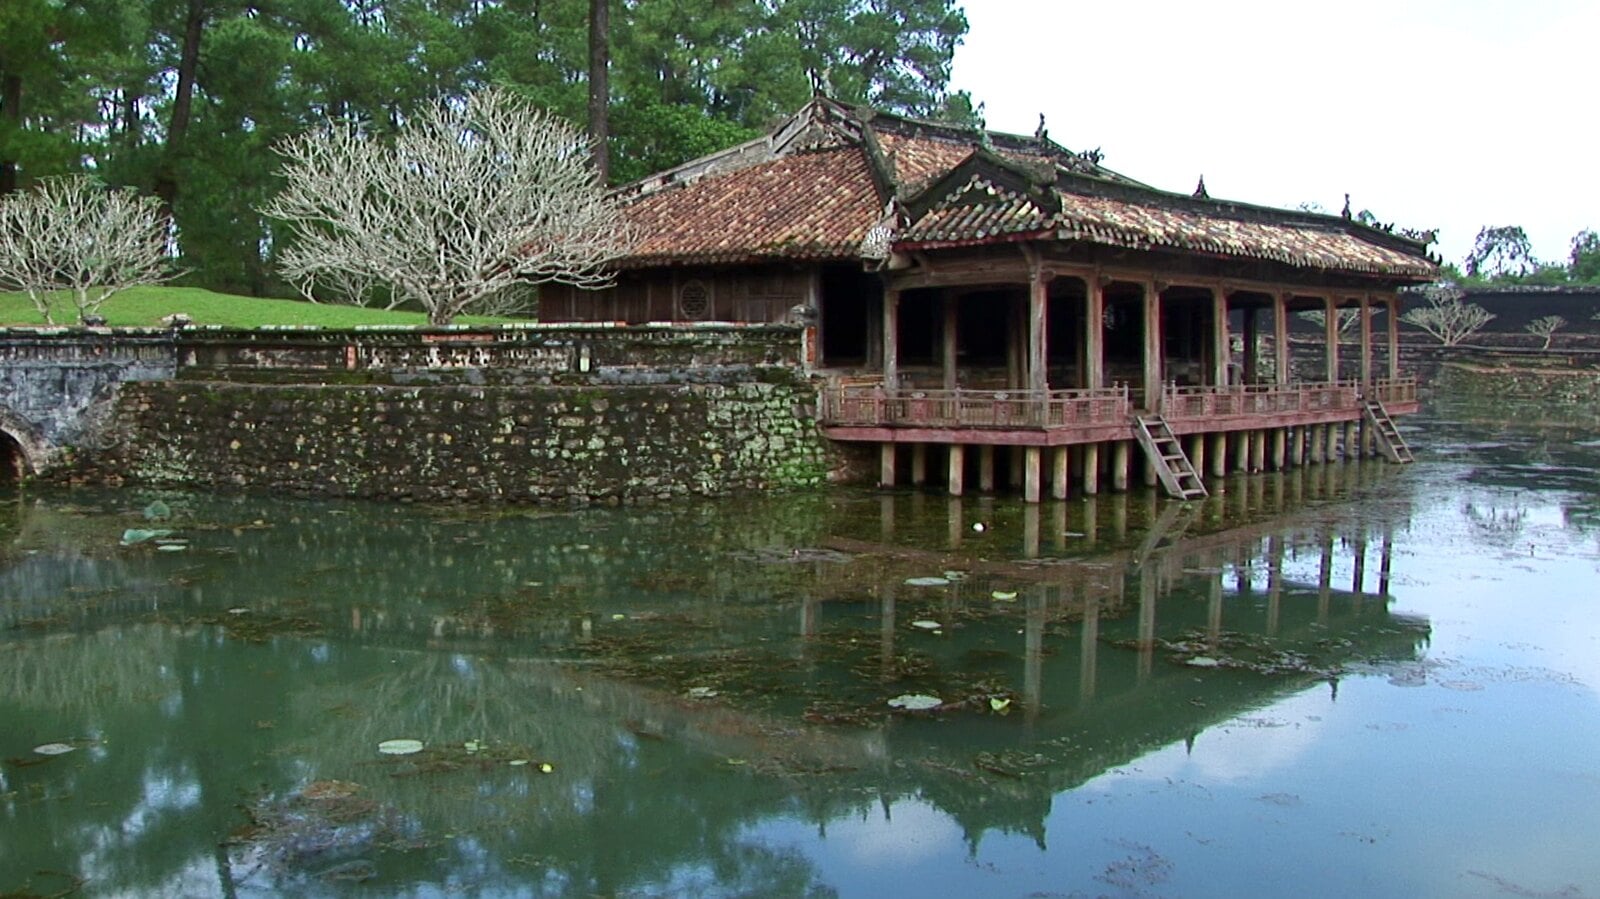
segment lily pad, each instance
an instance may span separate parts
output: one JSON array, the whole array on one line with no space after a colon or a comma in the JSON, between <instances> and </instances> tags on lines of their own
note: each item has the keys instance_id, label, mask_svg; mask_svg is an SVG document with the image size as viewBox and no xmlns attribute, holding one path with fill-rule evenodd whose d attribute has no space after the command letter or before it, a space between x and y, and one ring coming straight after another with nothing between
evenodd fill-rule
<instances>
[{"instance_id":1,"label":"lily pad","mask_svg":"<svg viewBox=\"0 0 1600 899\"><path fill-rule=\"evenodd\" d=\"M1018 593L1014 591L1003 591L997 590L990 593L993 600L1000 601L1004 601L1008 602L1017 600Z\"/></svg>"},{"instance_id":2,"label":"lily pad","mask_svg":"<svg viewBox=\"0 0 1600 899\"><path fill-rule=\"evenodd\" d=\"M942 624L937 621L929 619L914 620L910 623L912 627L930 631L942 629Z\"/></svg>"},{"instance_id":3,"label":"lily pad","mask_svg":"<svg viewBox=\"0 0 1600 899\"><path fill-rule=\"evenodd\" d=\"M891 707L911 711L924 711L939 707L943 702L939 697L928 694L903 694L887 700L887 704Z\"/></svg>"},{"instance_id":4,"label":"lily pad","mask_svg":"<svg viewBox=\"0 0 1600 899\"><path fill-rule=\"evenodd\" d=\"M951 582L948 578L937 576L910 577L904 582L908 585L913 586L931 587L946 586Z\"/></svg>"},{"instance_id":5,"label":"lily pad","mask_svg":"<svg viewBox=\"0 0 1600 899\"><path fill-rule=\"evenodd\" d=\"M75 751L75 747L69 744L60 742L53 742L44 744L34 747L33 752L40 755L49 756L56 756L66 754Z\"/></svg>"},{"instance_id":6,"label":"lily pad","mask_svg":"<svg viewBox=\"0 0 1600 899\"><path fill-rule=\"evenodd\" d=\"M148 521L163 521L172 518L172 511L166 503L160 500L155 500L146 506L143 510L143 517Z\"/></svg>"},{"instance_id":7,"label":"lily pad","mask_svg":"<svg viewBox=\"0 0 1600 899\"><path fill-rule=\"evenodd\" d=\"M424 744L420 740L404 738L398 739L385 740L378 745L378 751L383 754L390 755L406 755L418 753L423 749Z\"/></svg>"},{"instance_id":8,"label":"lily pad","mask_svg":"<svg viewBox=\"0 0 1600 899\"><path fill-rule=\"evenodd\" d=\"M1186 660L1184 664L1192 667L1205 668L1212 668L1219 667L1222 663L1217 659L1206 656L1196 656Z\"/></svg>"},{"instance_id":9,"label":"lily pad","mask_svg":"<svg viewBox=\"0 0 1600 899\"><path fill-rule=\"evenodd\" d=\"M170 536L174 531L167 529L151 529L129 528L124 531L121 542L125 547Z\"/></svg>"},{"instance_id":10,"label":"lily pad","mask_svg":"<svg viewBox=\"0 0 1600 899\"><path fill-rule=\"evenodd\" d=\"M163 543L156 546L158 551L167 552L179 552L187 550L189 547L187 543Z\"/></svg>"},{"instance_id":11,"label":"lily pad","mask_svg":"<svg viewBox=\"0 0 1600 899\"><path fill-rule=\"evenodd\" d=\"M707 686L693 686L687 692L687 696L692 699L708 699L716 697L719 693L714 688Z\"/></svg>"}]
</instances>

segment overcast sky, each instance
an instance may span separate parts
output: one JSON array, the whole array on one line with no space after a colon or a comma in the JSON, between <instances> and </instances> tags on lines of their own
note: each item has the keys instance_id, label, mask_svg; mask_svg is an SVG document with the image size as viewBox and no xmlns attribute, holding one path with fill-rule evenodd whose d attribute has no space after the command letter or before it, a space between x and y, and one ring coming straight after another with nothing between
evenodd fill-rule
<instances>
[{"instance_id":1,"label":"overcast sky","mask_svg":"<svg viewBox=\"0 0 1600 899\"><path fill-rule=\"evenodd\" d=\"M1050 137L1072 150L1102 148L1107 167L1167 191L1192 191L1202 172L1212 197L1288 207L1312 201L1337 214L1349 192L1353 210L1370 209L1382 222L1440 231L1436 252L1459 265L1482 225L1522 225L1542 260L1565 261L1571 237L1584 227L1600 229L1600 3L1595 0L1354 0L1317 4L1280 0L1121 0L1104 4L1063 0L966 0L970 32L956 54L952 87L970 91L992 129L1031 134L1044 112Z\"/></svg>"}]
</instances>

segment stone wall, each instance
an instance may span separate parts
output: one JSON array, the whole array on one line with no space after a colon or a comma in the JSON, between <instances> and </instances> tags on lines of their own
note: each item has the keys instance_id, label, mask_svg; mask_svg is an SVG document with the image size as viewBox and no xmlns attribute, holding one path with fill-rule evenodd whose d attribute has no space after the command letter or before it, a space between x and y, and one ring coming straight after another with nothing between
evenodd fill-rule
<instances>
[{"instance_id":1,"label":"stone wall","mask_svg":"<svg viewBox=\"0 0 1600 899\"><path fill-rule=\"evenodd\" d=\"M134 346L161 356L165 364L112 384L96 381L97 415L81 417L39 476L58 481L153 484L183 488L256 490L394 499L530 502L643 502L677 497L812 486L860 467L850 450L826 441L816 430L816 389L800 364L805 331L795 326L622 327L586 325L463 329L271 330L180 329L155 335L41 335L0 339L0 374L56 383L72 396L78 373ZM33 433L50 410L27 407L35 416L13 415L7 433ZM20 386L0 383L13 403L34 395Z\"/></svg>"},{"instance_id":2,"label":"stone wall","mask_svg":"<svg viewBox=\"0 0 1600 899\"><path fill-rule=\"evenodd\" d=\"M132 380L172 378L176 362L168 334L147 330L113 333L105 329L46 328L42 329L0 329L0 431L20 446L26 460L25 470L36 471L57 463L64 449L94 439L94 433L113 406L117 384Z\"/></svg>"},{"instance_id":3,"label":"stone wall","mask_svg":"<svg viewBox=\"0 0 1600 899\"><path fill-rule=\"evenodd\" d=\"M613 386L604 388L431 386L427 387L156 382L123 385L113 437L73 473L78 478L212 489L246 489L407 500L460 500L551 503L634 502L815 485L827 479L834 460L813 422L814 390L798 377L732 385L700 384Z\"/></svg>"}]
</instances>

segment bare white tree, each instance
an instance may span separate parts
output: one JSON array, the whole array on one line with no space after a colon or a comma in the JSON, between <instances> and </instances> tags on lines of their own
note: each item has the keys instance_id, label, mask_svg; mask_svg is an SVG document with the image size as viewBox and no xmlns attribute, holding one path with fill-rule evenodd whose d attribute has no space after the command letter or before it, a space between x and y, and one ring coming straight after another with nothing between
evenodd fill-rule
<instances>
[{"instance_id":1,"label":"bare white tree","mask_svg":"<svg viewBox=\"0 0 1600 899\"><path fill-rule=\"evenodd\" d=\"M290 225L294 238L279 257L283 273L306 293L328 288L333 296L364 301L381 289L393 303L415 302L428 312L430 323L447 324L460 314L498 307L507 297L525 296L529 285L554 282L595 289L611 283L610 263L632 245L618 207L607 197L590 160L587 139L580 131L502 89L492 89L422 112L403 126L392 142L380 142L350 123L336 123L290 140L280 147L286 186L262 211Z\"/></svg>"},{"instance_id":2,"label":"bare white tree","mask_svg":"<svg viewBox=\"0 0 1600 899\"><path fill-rule=\"evenodd\" d=\"M1347 334L1356 326L1360 319L1360 310L1356 308L1343 308L1337 310L1337 333L1342 336ZM1326 315L1324 310L1308 310L1296 313L1302 320L1313 323L1319 327L1325 327ZM1374 319L1385 310L1380 306L1368 306L1368 319Z\"/></svg>"},{"instance_id":3,"label":"bare white tree","mask_svg":"<svg viewBox=\"0 0 1600 899\"><path fill-rule=\"evenodd\" d=\"M1549 350L1555 332L1569 323L1564 318L1558 315L1550 315L1541 317L1530 322L1524 327L1527 331L1537 337L1543 338L1543 344L1541 350Z\"/></svg>"},{"instance_id":4,"label":"bare white tree","mask_svg":"<svg viewBox=\"0 0 1600 899\"><path fill-rule=\"evenodd\" d=\"M167 251L167 222L156 198L139 196L129 190L109 190L89 176L76 175L42 179L33 189L0 198L0 285L26 292L47 324L53 324L48 295L59 290L70 291L80 320L87 323L114 294L137 285L159 283L173 276Z\"/></svg>"},{"instance_id":5,"label":"bare white tree","mask_svg":"<svg viewBox=\"0 0 1600 899\"><path fill-rule=\"evenodd\" d=\"M1464 302L1464 292L1452 282L1426 285L1421 292L1429 305L1408 310L1400 316L1400 320L1420 328L1432 335L1445 346L1454 346L1481 329L1496 316L1478 305Z\"/></svg>"}]
</instances>

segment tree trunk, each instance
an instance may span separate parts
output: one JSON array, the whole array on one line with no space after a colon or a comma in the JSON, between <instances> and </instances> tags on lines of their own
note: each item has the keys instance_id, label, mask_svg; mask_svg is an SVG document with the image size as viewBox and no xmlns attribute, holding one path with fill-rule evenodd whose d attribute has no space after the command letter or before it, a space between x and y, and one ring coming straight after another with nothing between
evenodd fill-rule
<instances>
[{"instance_id":1,"label":"tree trunk","mask_svg":"<svg viewBox=\"0 0 1600 899\"><path fill-rule=\"evenodd\" d=\"M198 58L206 15L206 0L188 0L183 40L179 62L173 106L167 136L166 150L155 179L154 192L161 202L163 212L171 218L179 192L177 173L177 162L183 151L182 147L191 116L192 101Z\"/></svg>"},{"instance_id":2,"label":"tree trunk","mask_svg":"<svg viewBox=\"0 0 1600 899\"><path fill-rule=\"evenodd\" d=\"M21 109L22 83L20 75L3 71L3 66L0 66L0 118L9 123L13 131L20 131L22 123ZM0 159L0 196L11 193L18 189L17 160L12 158Z\"/></svg>"},{"instance_id":3,"label":"tree trunk","mask_svg":"<svg viewBox=\"0 0 1600 899\"><path fill-rule=\"evenodd\" d=\"M588 77L588 114L592 156L601 184L605 184L609 178L608 118L609 96L609 0L590 0L589 60Z\"/></svg>"}]
</instances>

